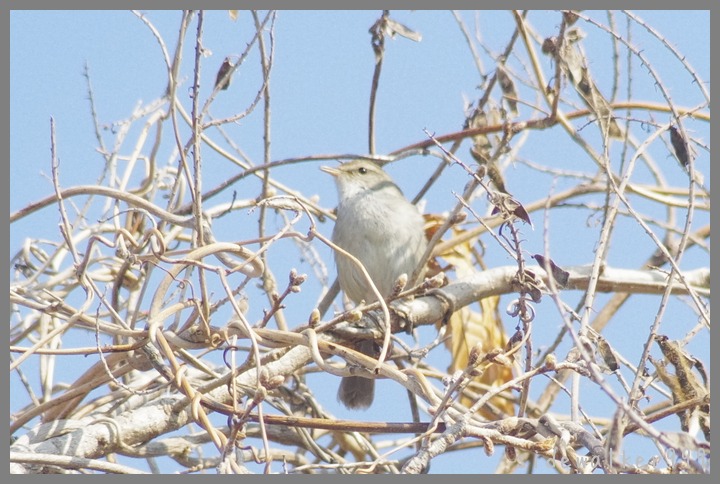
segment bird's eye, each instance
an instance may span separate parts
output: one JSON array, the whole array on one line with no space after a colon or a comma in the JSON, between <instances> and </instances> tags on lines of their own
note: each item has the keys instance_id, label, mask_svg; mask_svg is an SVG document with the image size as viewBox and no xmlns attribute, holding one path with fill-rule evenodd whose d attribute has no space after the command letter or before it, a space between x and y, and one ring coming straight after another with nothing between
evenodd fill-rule
<instances>
[{"instance_id":1,"label":"bird's eye","mask_svg":"<svg viewBox=\"0 0 720 484\"><path fill-rule=\"evenodd\" d=\"M359 173L363 175L367 173L368 172L367 168L363 167L360 167L358 170Z\"/></svg>"}]
</instances>

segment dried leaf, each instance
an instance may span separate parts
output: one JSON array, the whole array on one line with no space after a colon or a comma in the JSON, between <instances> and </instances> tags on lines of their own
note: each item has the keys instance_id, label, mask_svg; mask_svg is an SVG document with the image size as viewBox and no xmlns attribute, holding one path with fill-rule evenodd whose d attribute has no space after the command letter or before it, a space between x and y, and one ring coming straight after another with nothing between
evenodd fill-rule
<instances>
[{"instance_id":1,"label":"dried leaf","mask_svg":"<svg viewBox=\"0 0 720 484\"><path fill-rule=\"evenodd\" d=\"M563 18L566 24L566 25L570 26L577 22L578 17L579 19L577 12L579 12L582 10L565 10L567 11L563 11Z\"/></svg>"},{"instance_id":2,"label":"dried leaf","mask_svg":"<svg viewBox=\"0 0 720 484\"><path fill-rule=\"evenodd\" d=\"M674 126L669 127L671 143L673 147L675 154L677 158L683 165L687 167L691 160L691 156L688 147L688 143L682 135L680 131Z\"/></svg>"},{"instance_id":3,"label":"dried leaf","mask_svg":"<svg viewBox=\"0 0 720 484\"><path fill-rule=\"evenodd\" d=\"M554 57L580 96L597 118L603 136L608 135L613 138L621 138L623 133L612 114L611 106L602 95L592 79L583 54L578 45L585 35L578 29L574 28L566 31L564 40L559 51L557 48L558 40L554 38L545 39L543 43L543 52Z\"/></svg>"},{"instance_id":4,"label":"dried leaf","mask_svg":"<svg viewBox=\"0 0 720 484\"><path fill-rule=\"evenodd\" d=\"M619 365L614 351L606 339L601 336L599 336L597 340L597 347L598 351L602 357L605 364L611 372L615 372L619 369Z\"/></svg>"},{"instance_id":5,"label":"dried leaf","mask_svg":"<svg viewBox=\"0 0 720 484\"><path fill-rule=\"evenodd\" d=\"M513 81L510 77L505 69L502 65L498 65L497 70L497 78L505 99L513 114L518 115L517 103L518 95Z\"/></svg>"},{"instance_id":6,"label":"dried leaf","mask_svg":"<svg viewBox=\"0 0 720 484\"><path fill-rule=\"evenodd\" d=\"M530 219L529 214L522 204L514 198L509 193L494 193L491 197L490 201L494 206L491 215L501 214L506 220L512 218L512 216L519 218L532 227L533 225Z\"/></svg>"},{"instance_id":7,"label":"dried leaf","mask_svg":"<svg viewBox=\"0 0 720 484\"><path fill-rule=\"evenodd\" d=\"M451 350L452 362L447 371L451 374L468 366L470 359L470 352L489 353L505 347L507 339L498 309L499 297L491 297L480 300L481 312L473 311L466 306L453 314L448 323L448 331L451 337L446 342L446 346ZM478 271L473 257L471 240L454 247L452 251L438 256L453 265L459 279L468 276ZM492 386L498 386L512 379L512 370L506 366L490 363L474 381ZM501 411L509 415L514 414L514 407L512 403L503 398L495 397L489 402ZM495 418L492 412L481 409L480 413L486 418ZM469 407L473 402L463 396L461 402ZM463 231L454 227L453 232L458 235Z\"/></svg>"},{"instance_id":8,"label":"dried leaf","mask_svg":"<svg viewBox=\"0 0 720 484\"><path fill-rule=\"evenodd\" d=\"M492 149L492 144L488 136L483 133L472 136L473 144L470 151L475 160L482 165L488 164L490 153ZM466 121L466 125L468 129L473 129L486 127L488 124L488 117L482 108L476 108L471 112Z\"/></svg>"},{"instance_id":9,"label":"dried leaf","mask_svg":"<svg viewBox=\"0 0 720 484\"><path fill-rule=\"evenodd\" d=\"M392 19L388 18L387 17L385 25L386 32L392 37L399 35L413 41L418 42L422 41L422 36L420 33L416 32L404 25Z\"/></svg>"},{"instance_id":10,"label":"dried leaf","mask_svg":"<svg viewBox=\"0 0 720 484\"><path fill-rule=\"evenodd\" d=\"M536 260L540 266L544 269L549 266L551 275L556 282L560 287L566 287L569 279L570 274L557 265L552 259L547 259L540 254L536 254L531 257Z\"/></svg>"},{"instance_id":11,"label":"dried leaf","mask_svg":"<svg viewBox=\"0 0 720 484\"><path fill-rule=\"evenodd\" d=\"M233 66L228 57L226 57L223 63L220 67L217 74L215 84L216 89L219 85L221 90L227 90L230 84L232 74L229 74Z\"/></svg>"},{"instance_id":12,"label":"dried leaf","mask_svg":"<svg viewBox=\"0 0 720 484\"><path fill-rule=\"evenodd\" d=\"M655 366L658 376L668 386L672 393L674 403L680 403L700 397L708 395L710 390L699 381L692 368L697 366L698 360L687 353L677 341L670 340L667 336L659 335L655 338L665 358L675 369L675 374L671 374L665 367L665 361L658 361L649 357L650 362ZM709 404L701 404L699 406L678 412L681 423L681 428L686 432L690 431L693 422L697 422L702 430L707 440L710 440L710 427Z\"/></svg>"},{"instance_id":13,"label":"dried leaf","mask_svg":"<svg viewBox=\"0 0 720 484\"><path fill-rule=\"evenodd\" d=\"M503 177L501 172L493 158L493 147L498 145L500 140L497 135L492 135L480 133L472 136L473 145L470 149L471 156L477 161L479 165L486 168L486 173L496 187L501 191L506 191ZM475 107L466 118L465 129L474 129L483 128L489 126L497 126L503 124L503 114L501 110L495 107L490 108L487 113L480 107Z\"/></svg>"}]
</instances>

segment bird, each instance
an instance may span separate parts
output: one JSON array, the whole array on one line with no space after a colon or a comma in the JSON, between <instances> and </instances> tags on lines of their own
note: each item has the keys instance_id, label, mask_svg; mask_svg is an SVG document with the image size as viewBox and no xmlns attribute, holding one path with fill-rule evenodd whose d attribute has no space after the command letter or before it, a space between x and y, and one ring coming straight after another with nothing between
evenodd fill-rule
<instances>
[{"instance_id":1,"label":"bird","mask_svg":"<svg viewBox=\"0 0 720 484\"><path fill-rule=\"evenodd\" d=\"M338 193L337 217L332 235L333 243L356 258L362 263L382 298L390 296L399 277L404 274L409 277L417 270L427 246L423 217L416 206L409 202L389 175L377 164L369 160L359 159L333 167L324 166L320 169L334 177ZM340 287L347 297L355 304L377 302L377 297L360 269L345 255L337 251L334 256ZM358 376L350 376L342 379L338 392L338 400L350 409L364 409L370 406L374 398L374 380ZM375 344L372 340L364 340L358 343L356 349L367 355L376 355Z\"/></svg>"}]
</instances>

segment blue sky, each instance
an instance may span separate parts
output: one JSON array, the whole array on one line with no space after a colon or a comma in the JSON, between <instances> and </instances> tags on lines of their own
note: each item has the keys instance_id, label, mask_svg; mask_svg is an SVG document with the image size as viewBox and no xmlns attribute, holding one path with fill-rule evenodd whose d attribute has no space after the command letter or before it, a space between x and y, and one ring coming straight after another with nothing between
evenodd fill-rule
<instances>
[{"instance_id":1,"label":"blue sky","mask_svg":"<svg viewBox=\"0 0 720 484\"><path fill-rule=\"evenodd\" d=\"M88 65L99 121L107 125L128 117L136 105L147 103L163 95L167 77L159 46L147 27L133 13L122 11L15 11L11 13L10 213L52 193L50 174L50 118L55 119L61 185L95 184L103 167L91 119L84 70ZM320 154L367 153L367 108L373 60L368 29L378 17L378 11L328 12L282 11L277 16L272 81L272 160ZM426 139L423 129L442 135L462 129L464 100L475 101L482 93L478 88L482 81L468 48L450 12L392 12L392 18L423 34L421 43L402 38L388 39L377 105L377 153L384 154ZM700 11L643 11L638 14L667 38L687 58L709 89L709 13ZM226 55L238 55L249 41L253 26L247 12L234 22L225 11L210 11L205 19L202 96L209 94L216 71ZM557 262L566 265L591 263L600 221L586 210L559 210L550 217L551 243ZM564 170L594 174L596 170L585 153L558 128L517 137L519 159ZM644 52L678 106L695 107L704 101L687 73L660 42L634 23L631 42ZM490 52L481 51L485 74L494 72L492 57L504 49L514 25L510 12L462 13L473 35L475 28ZM275 170L277 179L309 196L316 195L324 207L332 208L337 198L332 181L317 168L332 161L295 164ZM261 79L255 49L234 79L230 90L220 93L211 114L219 118L244 110L255 95ZM572 180L541 175L516 162L505 172L509 190L525 204L576 183ZM590 24L579 22L587 36L583 44L593 78L606 96L611 90L613 75L608 36ZM614 240L608 258L611 265L635 269L648 255L648 238L628 219L620 223L628 238ZM10 250L11 257L27 237L56 239L59 218L56 209L47 209L11 225ZM226 129L235 143L256 164L262 163L262 106L253 115ZM449 169L425 198L426 211L443 212L453 207L468 178L456 167ZM393 164L388 170L408 196L413 196L435 168L435 160L417 156ZM633 322L637 314L651 318L655 311L641 312L632 307L623 308L617 319L629 323L609 327L607 336L620 344L641 338L652 321ZM216 237L234 241L254 233L254 219L238 211L215 224ZM407 420L406 408L376 407L359 417L336 406L332 381L324 403L342 418ZM632 99L650 103L663 101L644 67L633 61ZM213 187L238 169L208 149L204 161L204 187ZM173 52L181 13L153 11L146 14ZM651 151L672 186L686 186L684 172L659 142ZM313 274L290 243L286 252L270 255L277 276L283 276L292 267ZM540 38L556 34L560 16L554 12L531 12L529 19ZM543 213L534 214L535 231L524 229L528 253L543 252ZM299 314L306 315L316 302L318 283L311 278L297 307ZM490 267L511 264L511 260L488 239L486 261ZM191 83L193 46L190 36L184 52L183 90ZM709 265L708 255L696 250L683 259L683 268L690 269ZM452 454L433 462L433 472L455 472L459 461ZM709 123L687 122L693 136L710 146ZM537 319L538 328L548 327L553 338L560 323L550 309ZM249 179L235 186L239 198L256 197L259 184ZM709 153L698 148L697 166L709 182ZM636 297L638 307L657 307L658 297ZM709 348L696 340L692 351L700 358L709 357ZM540 116L529 106L521 106L520 120ZM166 161L172 154L173 142L164 143L159 157ZM589 11L584 14L606 25L609 21L603 13ZM639 140L648 135L640 122L631 127ZM616 99L627 100L627 82L621 81ZM672 330L681 338L693 322L687 321ZM508 61L519 72L528 67L523 58ZM658 207L638 201L638 206L659 217ZM698 213L695 228L710 222L708 213ZM666 123L671 118L666 113L653 113L656 123ZM457 154L470 163L467 140ZM616 13L618 29L625 33L626 17ZM618 164L622 147L614 144L611 157ZM112 148L113 130L103 132L105 143ZM638 169L638 182L650 182L649 174ZM232 191L225 191L215 203L229 202ZM447 363L440 353L433 362L442 369ZM550 343L536 331L538 348ZM434 336L428 326L422 338L426 343ZM551 73L549 59L541 57L542 67ZM476 205L481 214L488 208L481 198ZM333 226L327 222L320 229L329 236ZM673 306L671 310L687 319L687 312ZM380 391L398 391L381 381ZM126 156L133 146L130 142L120 150ZM511 332L515 323L508 319L506 329ZM183 104L190 109L189 90ZM576 301L580 294L568 295L568 301ZM493 471L492 463L477 471ZM636 117L643 120L650 116L643 112ZM263 308L253 307L255 317ZM222 142L217 131L210 135ZM583 120L572 123L578 129ZM622 348L632 354L639 350Z\"/></svg>"}]
</instances>

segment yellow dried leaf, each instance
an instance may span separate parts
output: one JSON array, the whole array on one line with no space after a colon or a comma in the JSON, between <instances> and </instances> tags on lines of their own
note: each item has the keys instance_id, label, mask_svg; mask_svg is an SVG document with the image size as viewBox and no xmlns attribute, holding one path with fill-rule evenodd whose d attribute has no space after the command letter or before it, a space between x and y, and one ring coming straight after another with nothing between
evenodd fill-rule
<instances>
[{"instance_id":1,"label":"yellow dried leaf","mask_svg":"<svg viewBox=\"0 0 720 484\"><path fill-rule=\"evenodd\" d=\"M485 298L479 301L481 312L474 311L467 307L462 308L454 313L448 322L450 338L446 341L446 346L451 350L452 361L448 371L450 373L467 368L470 351L477 344L483 354L505 347L507 339L498 308L499 296ZM451 252L440 255L444 260L453 265L458 278L466 277L477 271L477 263L473 260L472 241L455 246ZM510 367L492 363L482 363L479 368L483 372L472 380L490 386L499 386L514 378ZM495 397L489 402L503 413L510 415L514 414L514 405L504 398ZM488 419L494 419L493 414L487 410L481 410L481 414ZM469 406L473 403L467 396L461 400L464 405ZM456 234L461 230L455 229Z\"/></svg>"}]
</instances>

